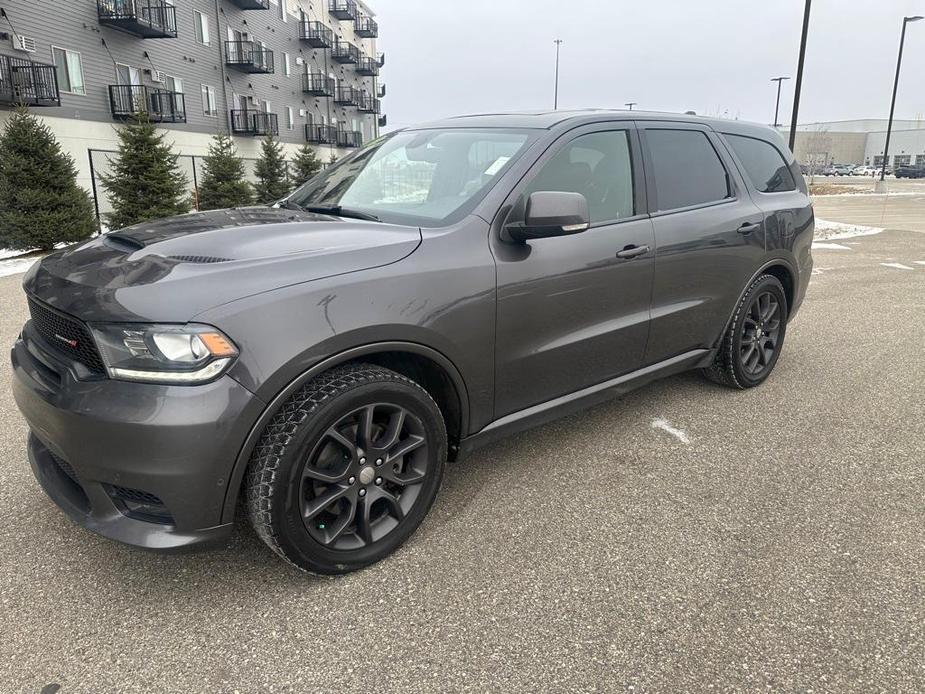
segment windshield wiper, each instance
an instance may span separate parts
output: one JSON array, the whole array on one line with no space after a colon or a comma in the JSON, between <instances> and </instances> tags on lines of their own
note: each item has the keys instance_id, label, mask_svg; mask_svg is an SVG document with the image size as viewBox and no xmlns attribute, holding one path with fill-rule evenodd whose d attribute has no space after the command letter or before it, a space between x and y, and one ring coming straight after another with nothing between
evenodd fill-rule
<instances>
[{"instance_id":1,"label":"windshield wiper","mask_svg":"<svg viewBox=\"0 0 925 694\"><path fill-rule=\"evenodd\" d=\"M309 205L300 208L306 211L336 216L353 218L362 220L379 222L380 220L377 216L364 212L343 207L339 205Z\"/></svg>"},{"instance_id":2,"label":"windshield wiper","mask_svg":"<svg viewBox=\"0 0 925 694\"><path fill-rule=\"evenodd\" d=\"M282 208L293 210L301 211L305 211L305 208L290 199L287 199L278 205Z\"/></svg>"}]
</instances>

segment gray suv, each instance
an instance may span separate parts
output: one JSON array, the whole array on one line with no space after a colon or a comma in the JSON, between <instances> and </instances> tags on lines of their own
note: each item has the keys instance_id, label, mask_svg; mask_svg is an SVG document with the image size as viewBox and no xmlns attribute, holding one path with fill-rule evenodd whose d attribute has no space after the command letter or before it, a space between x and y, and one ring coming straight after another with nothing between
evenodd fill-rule
<instances>
[{"instance_id":1,"label":"gray suv","mask_svg":"<svg viewBox=\"0 0 925 694\"><path fill-rule=\"evenodd\" d=\"M752 388L768 377L780 355L788 322L800 307L811 272L812 208L799 168L774 129L739 122L640 112L583 111L466 116L385 135L329 168L275 206L195 213L125 228L51 254L31 269L23 280L31 315L12 351L14 396L31 430L27 446L34 473L46 492L75 522L107 537L152 549L179 548L227 539L237 510L244 507L259 536L277 553L303 570L339 574L369 565L394 551L421 524L440 487L444 464L500 437L624 393L659 377L695 368L730 388Z\"/></svg>"}]
</instances>

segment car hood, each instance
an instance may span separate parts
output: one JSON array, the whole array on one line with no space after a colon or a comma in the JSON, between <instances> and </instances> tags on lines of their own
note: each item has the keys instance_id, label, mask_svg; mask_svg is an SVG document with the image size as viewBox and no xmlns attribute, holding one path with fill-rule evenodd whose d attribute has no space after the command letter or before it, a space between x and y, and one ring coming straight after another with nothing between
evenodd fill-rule
<instances>
[{"instance_id":1,"label":"car hood","mask_svg":"<svg viewBox=\"0 0 925 694\"><path fill-rule=\"evenodd\" d=\"M256 207L195 213L134 225L50 254L30 269L23 282L26 292L57 309L89 321L187 321L206 309L254 294L317 279L391 264L408 256L421 244L421 229L266 207Z\"/></svg>"}]
</instances>

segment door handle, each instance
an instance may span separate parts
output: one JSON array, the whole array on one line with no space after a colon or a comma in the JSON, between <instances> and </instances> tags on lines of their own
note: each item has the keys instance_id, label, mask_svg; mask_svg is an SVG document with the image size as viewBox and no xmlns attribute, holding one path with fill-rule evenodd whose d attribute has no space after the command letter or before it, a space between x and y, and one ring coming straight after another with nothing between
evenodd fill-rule
<instances>
[{"instance_id":1,"label":"door handle","mask_svg":"<svg viewBox=\"0 0 925 694\"><path fill-rule=\"evenodd\" d=\"M648 245L638 246L634 245L630 245L615 254L617 258L625 259L629 259L648 253L650 249Z\"/></svg>"},{"instance_id":2,"label":"door handle","mask_svg":"<svg viewBox=\"0 0 925 694\"><path fill-rule=\"evenodd\" d=\"M750 223L746 222L741 225L738 229L738 233L743 234L749 234L760 229L762 225L759 223Z\"/></svg>"}]
</instances>

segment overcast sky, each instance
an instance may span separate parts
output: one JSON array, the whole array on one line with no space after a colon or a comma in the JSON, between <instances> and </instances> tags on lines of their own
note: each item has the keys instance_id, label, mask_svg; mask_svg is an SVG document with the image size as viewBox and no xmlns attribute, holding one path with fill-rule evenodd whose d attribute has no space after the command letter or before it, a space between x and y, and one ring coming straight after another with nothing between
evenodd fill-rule
<instances>
[{"instance_id":1,"label":"overcast sky","mask_svg":"<svg viewBox=\"0 0 925 694\"><path fill-rule=\"evenodd\" d=\"M500 110L552 108L556 38L561 38L559 108L592 107L622 108L627 101L639 102L637 108L727 116L769 123L773 121L776 86L768 80L776 75L795 78L804 0L368 0L380 23L380 48L388 57L382 79L389 91L383 106L391 129L453 114ZM887 116L903 16L925 14L925 0L813 0L799 122ZM909 23L896 118L925 117L925 23ZM781 121L789 124L794 81L785 82L781 100Z\"/></svg>"}]
</instances>

